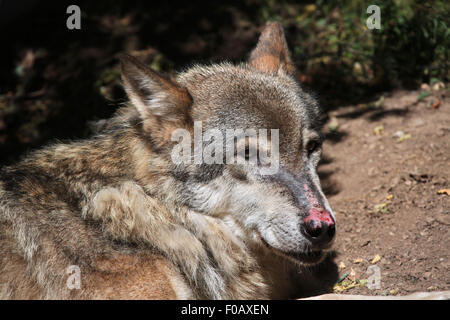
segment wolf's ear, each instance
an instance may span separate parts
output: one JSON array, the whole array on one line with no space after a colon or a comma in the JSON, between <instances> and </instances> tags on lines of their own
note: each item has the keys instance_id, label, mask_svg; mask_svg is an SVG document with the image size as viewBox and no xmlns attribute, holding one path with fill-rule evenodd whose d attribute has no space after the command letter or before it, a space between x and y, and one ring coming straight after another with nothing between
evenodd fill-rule
<instances>
[{"instance_id":1,"label":"wolf's ear","mask_svg":"<svg viewBox=\"0 0 450 320\"><path fill-rule=\"evenodd\" d=\"M258 70L269 73L276 73L280 68L290 74L295 74L295 67L292 62L285 37L283 28L279 22L271 22L266 25L260 36L256 46L251 53L248 64Z\"/></svg>"},{"instance_id":2,"label":"wolf's ear","mask_svg":"<svg viewBox=\"0 0 450 320\"><path fill-rule=\"evenodd\" d=\"M151 69L137 59L131 56L123 54L120 58L122 77L124 88L131 102L137 109L143 121L144 126L144 130L149 131L159 130L161 134L161 127L170 128L185 126L190 118L190 108L192 103L192 99L186 88L182 87Z\"/></svg>"}]
</instances>

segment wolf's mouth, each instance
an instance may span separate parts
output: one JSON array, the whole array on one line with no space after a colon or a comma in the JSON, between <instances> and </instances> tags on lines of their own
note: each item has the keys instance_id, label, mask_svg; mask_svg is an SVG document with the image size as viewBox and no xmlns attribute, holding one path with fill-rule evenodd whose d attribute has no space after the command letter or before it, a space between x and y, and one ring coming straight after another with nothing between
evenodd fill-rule
<instances>
[{"instance_id":1,"label":"wolf's mouth","mask_svg":"<svg viewBox=\"0 0 450 320\"><path fill-rule=\"evenodd\" d=\"M321 250L317 251L301 252L285 252L274 249L275 250L282 255L287 257L296 261L298 261L304 264L316 264L322 261L325 255L323 251Z\"/></svg>"},{"instance_id":2,"label":"wolf's mouth","mask_svg":"<svg viewBox=\"0 0 450 320\"><path fill-rule=\"evenodd\" d=\"M302 252L286 252L275 248L271 246L260 236L260 240L261 239L265 246L277 254L300 263L309 265L313 265L317 264L323 260L325 256L325 252L322 250L314 250Z\"/></svg>"}]
</instances>

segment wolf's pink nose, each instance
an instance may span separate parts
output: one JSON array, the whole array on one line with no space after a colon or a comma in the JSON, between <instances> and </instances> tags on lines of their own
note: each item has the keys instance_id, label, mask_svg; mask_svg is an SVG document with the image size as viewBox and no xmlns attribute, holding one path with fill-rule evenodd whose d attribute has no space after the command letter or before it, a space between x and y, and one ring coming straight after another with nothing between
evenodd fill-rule
<instances>
[{"instance_id":1,"label":"wolf's pink nose","mask_svg":"<svg viewBox=\"0 0 450 320\"><path fill-rule=\"evenodd\" d=\"M319 245L324 245L330 242L333 238L335 234L335 223L333 218L330 213L326 210L322 208L313 208L309 210L308 215L304 220L303 226L302 230L304 235L313 243Z\"/></svg>"}]
</instances>

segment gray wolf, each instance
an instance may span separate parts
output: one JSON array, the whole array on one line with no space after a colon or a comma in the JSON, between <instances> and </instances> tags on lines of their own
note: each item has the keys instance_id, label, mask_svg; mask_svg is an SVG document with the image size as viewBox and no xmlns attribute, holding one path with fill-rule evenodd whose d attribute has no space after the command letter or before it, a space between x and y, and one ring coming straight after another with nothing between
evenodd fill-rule
<instances>
[{"instance_id":1,"label":"gray wolf","mask_svg":"<svg viewBox=\"0 0 450 320\"><path fill-rule=\"evenodd\" d=\"M192 67L170 79L159 74L132 57L124 55L121 60L123 85L131 103L118 111L95 136L87 140L55 144L33 152L17 164L1 169L0 178L0 297L4 299L260 299L293 297L308 277L308 268L321 262L332 245L336 228L334 215L321 189L316 169L321 154L320 111L316 100L298 83L281 24L271 23L265 27L247 62L236 66L228 63ZM234 128L279 129L279 169L270 175L259 175L261 163L175 164L170 157L176 143L171 138L172 131L181 128L193 133L194 121L202 121L202 130ZM70 266L78 267L78 286L70 286L72 276Z\"/></svg>"}]
</instances>

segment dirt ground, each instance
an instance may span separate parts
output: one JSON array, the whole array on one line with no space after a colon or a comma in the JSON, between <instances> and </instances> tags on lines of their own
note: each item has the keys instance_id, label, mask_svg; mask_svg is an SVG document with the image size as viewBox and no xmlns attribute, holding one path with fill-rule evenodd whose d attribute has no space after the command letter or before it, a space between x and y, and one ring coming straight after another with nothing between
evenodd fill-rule
<instances>
[{"instance_id":1,"label":"dirt ground","mask_svg":"<svg viewBox=\"0 0 450 320\"><path fill-rule=\"evenodd\" d=\"M450 106L448 89L433 90L425 87L418 91L398 91L388 93L371 103L342 107L331 112L330 119L325 127L326 137L322 164L318 167L323 187L336 214L338 228L336 246L337 255L335 259L341 279L345 277L335 288L335 292L370 295L403 295L418 291L433 291L450 290L450 262L449 258L450 192L446 194L444 189L450 189ZM381 276L380 289L369 289L364 280L372 276L374 271L366 272L370 265L378 265Z\"/></svg>"}]
</instances>

